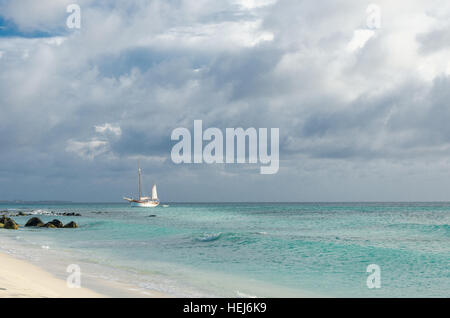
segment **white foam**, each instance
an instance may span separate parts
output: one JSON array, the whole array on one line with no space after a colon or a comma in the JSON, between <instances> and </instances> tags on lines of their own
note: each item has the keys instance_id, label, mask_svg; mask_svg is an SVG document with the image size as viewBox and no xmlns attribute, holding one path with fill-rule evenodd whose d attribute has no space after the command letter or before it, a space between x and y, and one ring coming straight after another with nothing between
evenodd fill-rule
<instances>
[{"instance_id":1,"label":"white foam","mask_svg":"<svg viewBox=\"0 0 450 318\"><path fill-rule=\"evenodd\" d=\"M31 213L31 214L36 215L54 215L54 213L46 210L39 209L37 210L33 210Z\"/></svg>"},{"instance_id":2,"label":"white foam","mask_svg":"<svg viewBox=\"0 0 450 318\"><path fill-rule=\"evenodd\" d=\"M257 296L255 296L243 293L239 291L236 291L237 296L241 298L257 298Z\"/></svg>"}]
</instances>

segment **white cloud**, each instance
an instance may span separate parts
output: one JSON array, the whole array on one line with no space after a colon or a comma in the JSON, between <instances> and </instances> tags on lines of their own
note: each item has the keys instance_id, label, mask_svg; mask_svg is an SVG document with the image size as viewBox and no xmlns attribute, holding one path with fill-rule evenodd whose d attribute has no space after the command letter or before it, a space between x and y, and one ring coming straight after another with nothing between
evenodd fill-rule
<instances>
[{"instance_id":1,"label":"white cloud","mask_svg":"<svg viewBox=\"0 0 450 318\"><path fill-rule=\"evenodd\" d=\"M119 126L117 126L107 123L104 124L99 126L95 126L95 131L102 134L106 134L106 133L110 132L116 136L121 136L122 132L121 127Z\"/></svg>"},{"instance_id":2,"label":"white cloud","mask_svg":"<svg viewBox=\"0 0 450 318\"><path fill-rule=\"evenodd\" d=\"M63 44L63 43L67 38L68 37L57 36L55 37L45 38L43 39L44 43L51 45L59 46Z\"/></svg>"},{"instance_id":3,"label":"white cloud","mask_svg":"<svg viewBox=\"0 0 450 318\"><path fill-rule=\"evenodd\" d=\"M106 123L102 125L94 125L95 132L103 136L101 138L95 137L88 141L78 141L71 139L67 141L66 151L74 153L80 157L84 159L92 160L96 157L107 153L111 154L110 142L112 137L116 138L122 136L122 131L121 127L117 125L113 125L109 123Z\"/></svg>"},{"instance_id":4,"label":"white cloud","mask_svg":"<svg viewBox=\"0 0 450 318\"><path fill-rule=\"evenodd\" d=\"M69 140L65 150L68 152L71 152L84 159L92 160L96 157L109 151L109 145L107 141L97 140L94 139L89 141L84 142Z\"/></svg>"},{"instance_id":5,"label":"white cloud","mask_svg":"<svg viewBox=\"0 0 450 318\"><path fill-rule=\"evenodd\" d=\"M235 3L246 9L252 9L259 8L275 4L276 2L277 4L277 0L235 0Z\"/></svg>"},{"instance_id":6,"label":"white cloud","mask_svg":"<svg viewBox=\"0 0 450 318\"><path fill-rule=\"evenodd\" d=\"M347 47L348 50L353 52L364 47L369 40L375 35L375 31L374 30L366 29L359 29L354 31L352 40L349 43Z\"/></svg>"},{"instance_id":7,"label":"white cloud","mask_svg":"<svg viewBox=\"0 0 450 318\"><path fill-rule=\"evenodd\" d=\"M201 47L210 50L216 50L231 49L245 47L252 47L262 42L271 41L274 39L273 32L262 30L261 27L262 20L254 21L229 21L220 23L200 24L172 28L165 32L149 40L146 44L154 44L168 46L183 46L199 48Z\"/></svg>"}]
</instances>

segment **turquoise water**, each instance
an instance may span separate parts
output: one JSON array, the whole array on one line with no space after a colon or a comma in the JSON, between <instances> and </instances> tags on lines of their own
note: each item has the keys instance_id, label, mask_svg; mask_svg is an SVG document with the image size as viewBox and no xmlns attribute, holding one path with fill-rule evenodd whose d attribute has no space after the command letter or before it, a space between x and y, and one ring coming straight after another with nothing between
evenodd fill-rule
<instances>
[{"instance_id":1,"label":"turquoise water","mask_svg":"<svg viewBox=\"0 0 450 318\"><path fill-rule=\"evenodd\" d=\"M106 276L113 270L117 279L138 285L143 288L162 291L178 296L224 296L293 297L297 296L366 297L450 297L450 273L449 269L450 251L450 203L326 203L226 204L173 204L152 209L130 208L125 204L7 205L0 205L0 210L33 212L46 222L56 218L66 222L74 220L80 225L80 229L40 229L22 228L17 231L0 230L0 244L4 250L7 239L9 250L27 250L21 255L45 259L45 253L58 253L79 261L88 266L95 263L90 275ZM366 284L367 275L366 269L369 264L378 264L381 270L381 289L369 289ZM70 217L46 215L53 212L80 212L82 217ZM13 217L22 226L31 217Z\"/></svg>"}]
</instances>

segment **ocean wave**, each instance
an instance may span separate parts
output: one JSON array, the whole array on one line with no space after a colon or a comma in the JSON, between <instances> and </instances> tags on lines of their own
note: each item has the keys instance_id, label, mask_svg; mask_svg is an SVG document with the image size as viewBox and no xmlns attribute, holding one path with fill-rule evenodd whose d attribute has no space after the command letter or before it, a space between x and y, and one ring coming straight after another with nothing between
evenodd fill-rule
<instances>
[{"instance_id":1,"label":"ocean wave","mask_svg":"<svg viewBox=\"0 0 450 318\"><path fill-rule=\"evenodd\" d=\"M202 243L219 241L217 240L223 241L223 244L232 245L247 245L259 240L255 237L255 234L249 235L244 233L228 232L224 233L220 232L221 233L206 233L202 235L194 237L194 241ZM257 234L260 235L265 235L263 234Z\"/></svg>"},{"instance_id":2,"label":"ocean wave","mask_svg":"<svg viewBox=\"0 0 450 318\"><path fill-rule=\"evenodd\" d=\"M201 242L210 242L215 241L221 238L222 234L223 233L217 233L215 234L206 234L200 237L195 238L196 241Z\"/></svg>"},{"instance_id":3,"label":"ocean wave","mask_svg":"<svg viewBox=\"0 0 450 318\"><path fill-rule=\"evenodd\" d=\"M255 296L243 293L237 290L236 293L239 298L257 298L257 296Z\"/></svg>"},{"instance_id":4,"label":"ocean wave","mask_svg":"<svg viewBox=\"0 0 450 318\"><path fill-rule=\"evenodd\" d=\"M255 234L260 235L268 235L268 233L264 231L259 231L261 232L255 232Z\"/></svg>"},{"instance_id":5,"label":"ocean wave","mask_svg":"<svg viewBox=\"0 0 450 318\"><path fill-rule=\"evenodd\" d=\"M30 214L35 215L54 215L54 212L53 211L49 211L41 209L37 209L39 210L34 210L30 212Z\"/></svg>"},{"instance_id":6,"label":"ocean wave","mask_svg":"<svg viewBox=\"0 0 450 318\"><path fill-rule=\"evenodd\" d=\"M38 210L33 210L29 212L25 212L25 216L30 215L38 215L57 216L81 216L81 214L80 213L72 212L60 212L50 211L42 209L36 209Z\"/></svg>"}]
</instances>

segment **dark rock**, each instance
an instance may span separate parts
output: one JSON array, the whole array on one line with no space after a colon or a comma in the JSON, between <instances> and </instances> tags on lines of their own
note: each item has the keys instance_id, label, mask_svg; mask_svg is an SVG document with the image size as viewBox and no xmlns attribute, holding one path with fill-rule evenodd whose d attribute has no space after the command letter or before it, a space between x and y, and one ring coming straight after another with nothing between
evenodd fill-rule
<instances>
[{"instance_id":1,"label":"dark rock","mask_svg":"<svg viewBox=\"0 0 450 318\"><path fill-rule=\"evenodd\" d=\"M60 212L58 215L69 216L81 216L81 214L72 212L66 212L61 214Z\"/></svg>"},{"instance_id":2,"label":"dark rock","mask_svg":"<svg viewBox=\"0 0 450 318\"><path fill-rule=\"evenodd\" d=\"M78 228L78 227L77 223L76 223L72 221L67 224L63 226L65 227L63 228Z\"/></svg>"},{"instance_id":3,"label":"dark rock","mask_svg":"<svg viewBox=\"0 0 450 318\"><path fill-rule=\"evenodd\" d=\"M64 226L62 222L56 219L55 219L50 222L48 222L52 224L56 227L59 228L63 228Z\"/></svg>"},{"instance_id":4,"label":"dark rock","mask_svg":"<svg viewBox=\"0 0 450 318\"><path fill-rule=\"evenodd\" d=\"M4 224L4 228L6 229L10 229L17 230L19 227L19 225L13 220L9 218L8 219Z\"/></svg>"},{"instance_id":5,"label":"dark rock","mask_svg":"<svg viewBox=\"0 0 450 318\"><path fill-rule=\"evenodd\" d=\"M0 223L5 224L7 220L8 219L10 219L4 215L2 215L0 219Z\"/></svg>"},{"instance_id":6,"label":"dark rock","mask_svg":"<svg viewBox=\"0 0 450 318\"><path fill-rule=\"evenodd\" d=\"M12 216L27 216L32 215L27 213L21 212L19 212L19 213L11 215Z\"/></svg>"},{"instance_id":7,"label":"dark rock","mask_svg":"<svg viewBox=\"0 0 450 318\"><path fill-rule=\"evenodd\" d=\"M34 217L29 220L28 221L25 225L25 227L29 227L34 226L40 227L44 225L44 224L38 217Z\"/></svg>"},{"instance_id":8,"label":"dark rock","mask_svg":"<svg viewBox=\"0 0 450 318\"><path fill-rule=\"evenodd\" d=\"M44 225L41 227L50 228L57 228L55 225L49 222Z\"/></svg>"}]
</instances>

